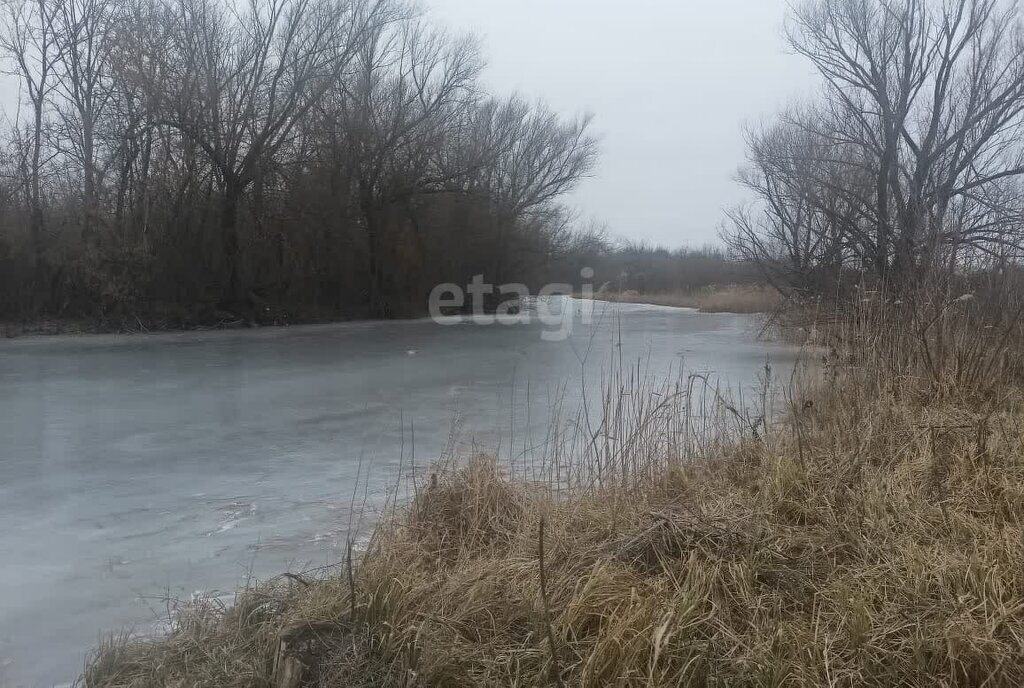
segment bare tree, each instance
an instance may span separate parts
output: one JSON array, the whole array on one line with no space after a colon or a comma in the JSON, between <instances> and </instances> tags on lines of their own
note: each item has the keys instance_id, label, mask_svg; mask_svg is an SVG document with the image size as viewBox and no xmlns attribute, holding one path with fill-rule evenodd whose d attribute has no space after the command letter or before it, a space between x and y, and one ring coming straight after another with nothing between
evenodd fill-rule
<instances>
[{"instance_id":1,"label":"bare tree","mask_svg":"<svg viewBox=\"0 0 1024 688\"><path fill-rule=\"evenodd\" d=\"M173 15L176 41L162 70L166 84L153 85L159 121L174 128L203 152L214 169L221 200L220 222L227 270L225 297L237 301L246 298L238 277L238 212L242 194L255 180L261 165L273 158L290 139L297 125L335 83L360 45L364 34L380 20L383 5L343 3L335 0L250 0L247 11L239 17L209 0L180 0Z\"/></svg>"},{"instance_id":2,"label":"bare tree","mask_svg":"<svg viewBox=\"0 0 1024 688\"><path fill-rule=\"evenodd\" d=\"M0 39L0 46L14 62L18 76L31 110L28 151L24 158L23 188L30 210L30 226L37 268L45 267L44 248L44 219L42 189L42 178L46 111L51 93L55 86L55 69L60 56L55 24L58 7L46 0L8 0L4 6L4 29Z\"/></svg>"},{"instance_id":3,"label":"bare tree","mask_svg":"<svg viewBox=\"0 0 1024 688\"><path fill-rule=\"evenodd\" d=\"M55 27L58 40L59 60L56 75L58 89L67 105L58 108L66 137L71 143L72 154L80 166L82 174L83 209L82 218L82 237L87 242L94 240L94 226L98 217L97 192L99 171L97 163L97 129L113 93L110 81L111 72L109 62L113 46L117 8L112 0L60 0L55 17Z\"/></svg>"},{"instance_id":4,"label":"bare tree","mask_svg":"<svg viewBox=\"0 0 1024 688\"><path fill-rule=\"evenodd\" d=\"M456 188L464 171L446 164L442 150L454 138L466 112L476 107L476 80L482 64L474 41L467 38L454 40L431 28L417 15L405 15L395 23L377 25L357 50L353 75L343 81L329 112L342 132L336 132L335 141L344 140L348 158L343 162L350 170L365 235L369 273L368 300L371 313L384 316L388 309L383 293L386 289L382 250L387 224L385 216L390 207L408 205L416 195L448 191Z\"/></svg>"},{"instance_id":5,"label":"bare tree","mask_svg":"<svg viewBox=\"0 0 1024 688\"><path fill-rule=\"evenodd\" d=\"M543 104L531 105L517 95L481 110L479 129L491 132L490 138L480 136L481 140L487 141L493 156L493 163L481 167L475 183L493 199L493 218L496 240L492 278L498 282L504 279L504 265L508 252L507 239L513 228L511 224L531 214L545 215L554 201L574 188L595 166L598 154L598 141L590 132L592 117L587 115L566 121Z\"/></svg>"},{"instance_id":6,"label":"bare tree","mask_svg":"<svg viewBox=\"0 0 1024 688\"><path fill-rule=\"evenodd\" d=\"M803 130L834 159L834 173L818 174L813 167L800 173L806 183L798 202L812 204L814 213L800 212L800 220L819 218L839 194L847 197L836 219L842 220L846 256L889 283L912 282L960 250L992 251L1009 245L1018 251L1024 241L1018 223L992 220L1019 216L1024 200L1009 193L1006 181L1024 175L1024 150L1019 144L1024 116L1024 42L1018 29L1018 7L993 0L812 0L795 7L786 32L792 49L812 62L824 81L823 97L816 117L788 118L789 124ZM791 221L798 214L781 199L782 206L767 204L767 213L779 216L780 207ZM781 169L764 169L762 178L775 184L790 173ZM824 231L808 223L800 230L813 235ZM746 231L748 243L759 230Z\"/></svg>"},{"instance_id":7,"label":"bare tree","mask_svg":"<svg viewBox=\"0 0 1024 688\"><path fill-rule=\"evenodd\" d=\"M818 290L834 284L846 265L873 261L876 248L871 230L876 224L876 219L867 209L873 205L873 166L860 159L858 147L824 136L820 132L829 115L816 109L790 109L779 123L747 132L748 165L739 172L738 181L753 194L755 203L728 211L723 237L736 256L760 265L767 279L778 288L792 287L801 290Z\"/></svg>"}]
</instances>

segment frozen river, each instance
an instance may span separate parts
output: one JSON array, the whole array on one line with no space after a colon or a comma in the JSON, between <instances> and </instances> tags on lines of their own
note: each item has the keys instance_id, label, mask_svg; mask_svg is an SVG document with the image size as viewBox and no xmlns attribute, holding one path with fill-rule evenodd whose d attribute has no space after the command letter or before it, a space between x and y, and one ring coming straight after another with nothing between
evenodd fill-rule
<instances>
[{"instance_id":1,"label":"frozen river","mask_svg":"<svg viewBox=\"0 0 1024 688\"><path fill-rule=\"evenodd\" d=\"M792 348L757 340L754 317L701 314L687 310L623 304L597 307L592 325L577 324L568 341L544 342L541 323L514 326L438 325L427 320L176 334L34 338L0 341L0 686L49 686L69 683L83 666L85 654L105 633L128 627L152 633L167 616L166 597L187 597L197 591L232 591L251 573L259 577L338 562L344 546L353 491L379 504L396 477L400 462L424 464L442 453L454 424L457 440L507 454L509 436L530 417L542 434L556 390L562 388L569 406L584 384L597 391L612 359L644 360L651 373L666 375L679 369L711 371L730 385L752 387L768 355L780 371L796 359ZM360 463L371 468L368 482L355 489Z\"/></svg>"}]
</instances>

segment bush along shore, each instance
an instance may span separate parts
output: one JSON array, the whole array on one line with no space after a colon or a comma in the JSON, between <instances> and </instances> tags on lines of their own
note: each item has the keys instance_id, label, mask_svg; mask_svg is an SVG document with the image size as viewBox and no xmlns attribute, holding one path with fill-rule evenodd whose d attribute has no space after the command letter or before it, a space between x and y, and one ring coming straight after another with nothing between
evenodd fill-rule
<instances>
[{"instance_id":1,"label":"bush along shore","mask_svg":"<svg viewBox=\"0 0 1024 688\"><path fill-rule=\"evenodd\" d=\"M586 436L564 437L545 460L526 469L480 457L439 468L418 483L414 497L379 522L367 548L349 555L335 573L319 577L289 576L250 588L227 609L199 601L183 608L164 638L111 640L96 652L82 678L84 686L501 686L714 685L727 686L1018 686L1024 684L1024 360L1019 320L996 327L992 309L969 300L917 300L913 307L878 299L812 324L829 346L809 353L816 364L792 382L776 415L766 392L759 411L744 411L717 395L696 405L699 377L657 387L620 371L604 401L604 422Z\"/></svg>"}]
</instances>

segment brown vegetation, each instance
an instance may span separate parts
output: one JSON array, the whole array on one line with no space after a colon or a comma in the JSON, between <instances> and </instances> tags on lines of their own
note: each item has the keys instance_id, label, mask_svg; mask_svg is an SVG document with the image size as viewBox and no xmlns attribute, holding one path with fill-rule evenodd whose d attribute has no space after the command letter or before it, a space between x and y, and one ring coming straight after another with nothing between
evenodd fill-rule
<instances>
[{"instance_id":1,"label":"brown vegetation","mask_svg":"<svg viewBox=\"0 0 1024 688\"><path fill-rule=\"evenodd\" d=\"M706 313L770 313L782 305L782 295L774 287L756 286L732 285L721 287L709 287L688 292L677 291L673 292L640 293L633 290L615 293L602 293L595 295L596 299L610 302L635 303L697 309Z\"/></svg>"}]
</instances>

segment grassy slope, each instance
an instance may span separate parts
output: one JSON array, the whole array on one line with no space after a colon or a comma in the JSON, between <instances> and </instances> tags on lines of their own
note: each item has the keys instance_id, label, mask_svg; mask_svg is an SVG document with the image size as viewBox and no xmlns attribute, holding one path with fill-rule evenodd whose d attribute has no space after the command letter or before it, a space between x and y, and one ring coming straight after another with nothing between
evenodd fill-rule
<instances>
[{"instance_id":1,"label":"grassy slope","mask_svg":"<svg viewBox=\"0 0 1024 688\"><path fill-rule=\"evenodd\" d=\"M114 643L100 653L86 677L89 686L272 686L279 636L305 636L305 685L397 686L560 685L1024 686L1024 399L1006 376L1019 373L1019 360L1000 355L997 369L986 365L986 378L966 374L958 342L975 347L970 337L945 339L942 370L931 360L926 374L907 340L863 342L860 349L833 357L813 391L796 395L788 419L764 432L715 445L714 457L623 455L601 486L559 493L507 477L485 458L437 476L402 514L381 524L369 550L353 571L320 581L284 579L246 594L232 610L193 608L170 637L152 643ZM546 524L541 565L540 522Z\"/></svg>"}]
</instances>

